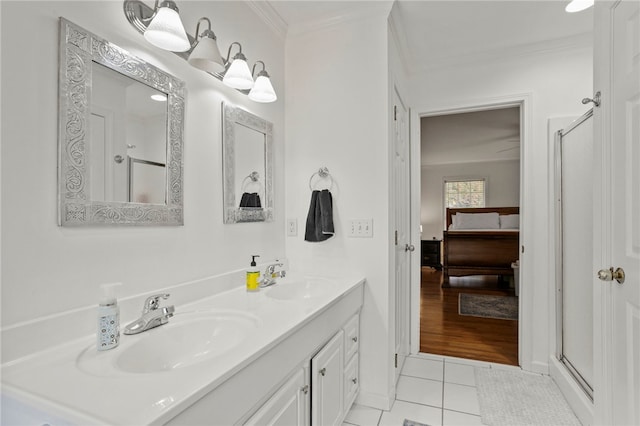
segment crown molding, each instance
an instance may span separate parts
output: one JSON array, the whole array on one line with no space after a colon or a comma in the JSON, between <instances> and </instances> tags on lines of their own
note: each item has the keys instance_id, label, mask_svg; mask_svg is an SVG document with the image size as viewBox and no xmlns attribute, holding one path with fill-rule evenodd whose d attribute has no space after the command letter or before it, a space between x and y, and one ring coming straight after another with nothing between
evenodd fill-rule
<instances>
[{"instance_id":1,"label":"crown molding","mask_svg":"<svg viewBox=\"0 0 640 426\"><path fill-rule=\"evenodd\" d=\"M286 38L288 30L288 25L284 19L278 14L269 1L259 0L245 0L247 4L274 32L281 40L287 39Z\"/></svg>"},{"instance_id":2,"label":"crown molding","mask_svg":"<svg viewBox=\"0 0 640 426\"><path fill-rule=\"evenodd\" d=\"M390 12L393 4L392 0L385 0L383 1L363 2L360 4L344 10L341 14L322 17L308 21L296 23L289 25L288 35L300 35L306 33L324 30L335 26L376 16L388 18Z\"/></svg>"},{"instance_id":3,"label":"crown molding","mask_svg":"<svg viewBox=\"0 0 640 426\"><path fill-rule=\"evenodd\" d=\"M411 74L418 74L437 70L454 66L461 66L481 63L505 61L514 59L561 52L573 50L592 48L593 44L593 32L586 32L572 36L526 44L497 49L475 52L474 53L438 59L426 66L421 67L417 66L412 70Z\"/></svg>"}]
</instances>

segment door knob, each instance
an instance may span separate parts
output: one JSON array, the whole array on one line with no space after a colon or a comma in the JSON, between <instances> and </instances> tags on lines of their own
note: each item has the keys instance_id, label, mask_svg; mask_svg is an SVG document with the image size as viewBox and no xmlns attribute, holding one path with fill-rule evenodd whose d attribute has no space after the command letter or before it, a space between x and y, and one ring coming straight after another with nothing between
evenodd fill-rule
<instances>
[{"instance_id":1,"label":"door knob","mask_svg":"<svg viewBox=\"0 0 640 426\"><path fill-rule=\"evenodd\" d=\"M595 105L593 106L599 107L601 103L601 92L599 91L595 94L594 98L583 98L581 102L584 104L592 103Z\"/></svg>"},{"instance_id":2,"label":"door knob","mask_svg":"<svg viewBox=\"0 0 640 426\"><path fill-rule=\"evenodd\" d=\"M406 244L405 247L405 251L408 251L413 252L415 249L414 245L410 244Z\"/></svg>"},{"instance_id":3,"label":"door knob","mask_svg":"<svg viewBox=\"0 0 640 426\"><path fill-rule=\"evenodd\" d=\"M618 268L614 270L612 266L611 268L607 269L603 269L599 270L597 275L600 280L605 281L612 281L615 279L619 284L623 284L625 280L625 273L622 268Z\"/></svg>"},{"instance_id":4,"label":"door knob","mask_svg":"<svg viewBox=\"0 0 640 426\"><path fill-rule=\"evenodd\" d=\"M319 372L322 376L325 376L326 374L326 368L322 368Z\"/></svg>"}]
</instances>

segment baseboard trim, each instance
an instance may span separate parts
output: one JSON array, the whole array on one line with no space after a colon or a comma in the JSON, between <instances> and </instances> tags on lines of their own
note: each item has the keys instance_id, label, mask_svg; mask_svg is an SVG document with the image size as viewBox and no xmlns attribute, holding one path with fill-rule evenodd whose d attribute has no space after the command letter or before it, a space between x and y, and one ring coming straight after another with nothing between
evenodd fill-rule
<instances>
[{"instance_id":1,"label":"baseboard trim","mask_svg":"<svg viewBox=\"0 0 640 426\"><path fill-rule=\"evenodd\" d=\"M578 418L583 425L592 425L594 420L593 403L589 398L584 391L561 363L554 356L550 357L549 368L550 375L561 391L563 395Z\"/></svg>"},{"instance_id":2,"label":"baseboard trim","mask_svg":"<svg viewBox=\"0 0 640 426\"><path fill-rule=\"evenodd\" d=\"M374 393L364 392L361 390L358 395L356 399L356 404L374 408L387 411L391 409L392 406L395 399L387 395L383 395Z\"/></svg>"},{"instance_id":3,"label":"baseboard trim","mask_svg":"<svg viewBox=\"0 0 640 426\"><path fill-rule=\"evenodd\" d=\"M535 361L530 363L530 369L525 369L528 371L546 375L549 375L549 364L547 363L542 362L538 361Z\"/></svg>"}]
</instances>

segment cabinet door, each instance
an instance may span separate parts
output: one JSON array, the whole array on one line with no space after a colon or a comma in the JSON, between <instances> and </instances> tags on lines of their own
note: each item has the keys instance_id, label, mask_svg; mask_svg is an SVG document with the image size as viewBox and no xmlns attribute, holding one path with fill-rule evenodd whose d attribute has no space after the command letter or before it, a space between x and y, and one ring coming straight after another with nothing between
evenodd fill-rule
<instances>
[{"instance_id":1,"label":"cabinet door","mask_svg":"<svg viewBox=\"0 0 640 426\"><path fill-rule=\"evenodd\" d=\"M312 425L328 426L333 425L340 425L344 416L344 364L343 353L344 349L343 338L344 333L341 329L311 360L311 378L312 394L311 409L312 413L311 420Z\"/></svg>"},{"instance_id":2,"label":"cabinet door","mask_svg":"<svg viewBox=\"0 0 640 426\"><path fill-rule=\"evenodd\" d=\"M309 422L309 410L308 412L310 393L307 379L308 375L308 368L299 368L290 378L274 395L265 402L262 406L244 425L275 426L308 426Z\"/></svg>"}]
</instances>

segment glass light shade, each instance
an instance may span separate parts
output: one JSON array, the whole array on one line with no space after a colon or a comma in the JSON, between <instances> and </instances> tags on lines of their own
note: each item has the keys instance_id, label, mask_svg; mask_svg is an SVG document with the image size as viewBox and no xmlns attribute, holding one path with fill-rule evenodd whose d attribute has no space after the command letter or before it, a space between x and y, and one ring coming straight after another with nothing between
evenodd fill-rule
<instances>
[{"instance_id":1,"label":"glass light shade","mask_svg":"<svg viewBox=\"0 0 640 426\"><path fill-rule=\"evenodd\" d=\"M570 13L577 12L584 10L594 5L594 0L573 0L566 6L565 11Z\"/></svg>"},{"instance_id":2,"label":"glass light shade","mask_svg":"<svg viewBox=\"0 0 640 426\"><path fill-rule=\"evenodd\" d=\"M265 75L258 75L255 81L254 85L249 94L248 97L252 100L256 102L267 103L273 102L277 100L277 96L274 90L269 77Z\"/></svg>"},{"instance_id":3,"label":"glass light shade","mask_svg":"<svg viewBox=\"0 0 640 426\"><path fill-rule=\"evenodd\" d=\"M224 69L224 61L221 56L216 40L209 37L202 37L190 55L188 61L191 65L202 70L210 72L222 72Z\"/></svg>"},{"instance_id":4,"label":"glass light shade","mask_svg":"<svg viewBox=\"0 0 640 426\"><path fill-rule=\"evenodd\" d=\"M152 44L162 49L171 51L180 52L188 51L191 46L177 11L167 6L159 8L156 15L147 28L144 34L145 39Z\"/></svg>"},{"instance_id":5,"label":"glass light shade","mask_svg":"<svg viewBox=\"0 0 640 426\"><path fill-rule=\"evenodd\" d=\"M225 74L223 78L223 83L228 86L237 89L244 90L251 89L254 84L253 78L245 60L236 56Z\"/></svg>"}]
</instances>

